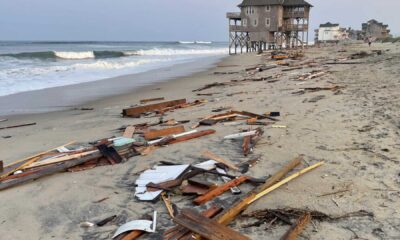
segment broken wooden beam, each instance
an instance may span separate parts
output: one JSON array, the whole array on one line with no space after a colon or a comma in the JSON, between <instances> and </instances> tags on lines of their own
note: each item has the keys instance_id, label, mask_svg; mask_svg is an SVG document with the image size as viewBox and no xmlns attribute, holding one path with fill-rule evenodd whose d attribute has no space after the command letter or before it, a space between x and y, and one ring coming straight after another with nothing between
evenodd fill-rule
<instances>
[{"instance_id":1,"label":"broken wooden beam","mask_svg":"<svg viewBox=\"0 0 400 240\"><path fill-rule=\"evenodd\" d=\"M28 124L13 125L4 127L0 127L0 130L15 128L23 127L28 126L32 126L37 124L35 123L26 123Z\"/></svg>"},{"instance_id":2,"label":"broken wooden beam","mask_svg":"<svg viewBox=\"0 0 400 240\"><path fill-rule=\"evenodd\" d=\"M185 238L191 236L191 231L179 225L165 231L163 239L165 240L180 239L187 239ZM219 214L223 209L223 208L219 206L214 204L209 208L200 214L207 218L212 218Z\"/></svg>"},{"instance_id":3,"label":"broken wooden beam","mask_svg":"<svg viewBox=\"0 0 400 240\"><path fill-rule=\"evenodd\" d=\"M157 130L150 130L145 132L144 135L145 139L148 140L152 140L156 139L160 137L168 136L170 135L177 134L185 132L185 129L183 125L179 125L181 126L176 126L174 127Z\"/></svg>"},{"instance_id":4,"label":"broken wooden beam","mask_svg":"<svg viewBox=\"0 0 400 240\"><path fill-rule=\"evenodd\" d=\"M306 213L300 217L296 222L281 239L282 240L296 240L297 238L306 226L311 220L311 215L310 213Z\"/></svg>"},{"instance_id":5,"label":"broken wooden beam","mask_svg":"<svg viewBox=\"0 0 400 240\"><path fill-rule=\"evenodd\" d=\"M249 206L252 199L260 192L270 187L274 184L280 180L289 172L293 169L300 164L303 159L302 157L298 157L294 159L289 163L282 168L276 173L268 179L265 183L249 193L246 197L233 204L233 206L225 211L218 219L219 224L227 225L231 222L243 211Z\"/></svg>"},{"instance_id":6,"label":"broken wooden beam","mask_svg":"<svg viewBox=\"0 0 400 240\"><path fill-rule=\"evenodd\" d=\"M177 137L167 143L169 146L169 144L173 144L186 141L197 138L208 135L213 134L217 131L210 129L209 130L205 130L199 131L189 134L183 136Z\"/></svg>"},{"instance_id":7,"label":"broken wooden beam","mask_svg":"<svg viewBox=\"0 0 400 240\"><path fill-rule=\"evenodd\" d=\"M142 106L134 107L123 109L122 115L126 117L140 117L141 114L158 110L162 110L169 107L172 107L186 103L186 99L180 99L176 100L168 101L164 102L155 104L153 104Z\"/></svg>"},{"instance_id":8,"label":"broken wooden beam","mask_svg":"<svg viewBox=\"0 0 400 240\"><path fill-rule=\"evenodd\" d=\"M19 185L30 181L38 179L45 176L51 175L55 173L65 171L68 169L73 167L84 163L93 159L102 157L102 154L100 152L96 152L92 154L79 159L73 160L66 162L64 162L58 165L48 167L44 169L33 173L33 174L13 180L5 182L1 182L0 185L0 191L5 189Z\"/></svg>"},{"instance_id":9,"label":"broken wooden beam","mask_svg":"<svg viewBox=\"0 0 400 240\"><path fill-rule=\"evenodd\" d=\"M150 102L157 101L162 101L166 99L164 97L160 97L158 98L154 98L144 99L140 100L140 103L143 104Z\"/></svg>"},{"instance_id":10,"label":"broken wooden beam","mask_svg":"<svg viewBox=\"0 0 400 240\"><path fill-rule=\"evenodd\" d=\"M201 205L213 199L218 196L222 195L222 194L230 189L230 188L235 187L248 180L250 178L246 176L241 176L241 177L234 179L210 191L203 195L196 198L193 202L197 205Z\"/></svg>"},{"instance_id":11,"label":"broken wooden beam","mask_svg":"<svg viewBox=\"0 0 400 240\"><path fill-rule=\"evenodd\" d=\"M227 166L228 167L233 170L236 170L240 169L231 161L226 159L224 159L216 155L210 151L204 151L202 154L203 157L205 158L219 162Z\"/></svg>"},{"instance_id":12,"label":"broken wooden beam","mask_svg":"<svg viewBox=\"0 0 400 240\"><path fill-rule=\"evenodd\" d=\"M179 215L174 218L174 222L188 229L193 232L198 234L207 239L212 240L249 240L249 238L223 225L222 225L215 221L211 220L192 210L188 209L183 209Z\"/></svg>"}]
</instances>

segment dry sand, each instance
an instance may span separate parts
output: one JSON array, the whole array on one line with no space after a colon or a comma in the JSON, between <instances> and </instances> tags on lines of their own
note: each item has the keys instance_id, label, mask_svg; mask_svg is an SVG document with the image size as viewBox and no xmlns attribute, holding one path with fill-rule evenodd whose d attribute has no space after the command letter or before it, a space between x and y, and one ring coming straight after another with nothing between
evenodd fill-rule
<instances>
[{"instance_id":1,"label":"dry sand","mask_svg":"<svg viewBox=\"0 0 400 240\"><path fill-rule=\"evenodd\" d=\"M178 120L192 120L186 125L187 129L201 118L211 114L211 109L228 106L238 109L259 113L281 111L280 124L288 128L277 128L265 127L265 137L248 158L242 156L239 142L221 141L223 136L247 128L247 126L225 126L221 124L210 127L216 130L216 134L163 148L143 157L135 157L120 165L101 167L82 172L58 174L1 192L0 203L0 239L109 239L118 226L130 220L138 219L154 210L159 211L159 220L156 234L147 234L141 239L160 239L164 230L173 225L162 202L151 203L141 202L134 198L134 184L139 172L154 165L163 160L178 163L192 163L201 161L201 150L208 149L237 163L243 162L257 155L261 155L261 162L248 172L256 178L272 174L289 161L300 154L304 155L306 166L322 160L327 163L322 167L284 186L253 204L246 212L270 208L307 208L335 215L361 210L371 211L376 217L355 217L332 222L312 222L301 235L300 239L400 239L400 121L400 44L376 44L371 48L360 44L308 49L305 58L322 60L339 58L361 50L370 51L374 49L383 50L383 54L357 60L365 63L354 65L328 65L330 74L304 82L294 81L293 77L303 72L311 72L311 68L281 73L281 67L258 73L250 78L282 75L274 82L247 82L233 86L217 87L202 92L218 92L211 97L198 97L191 91L211 82L222 82L249 77L243 69L259 63L271 64L266 56L247 55L233 56L225 59L214 68L204 72L143 88L128 94L86 104L85 107L95 107L94 111L73 110L34 115L14 116L0 126L29 122L38 122L35 126L0 131L0 136L12 136L8 139L0 138L0 157L8 163L29 155L75 140L85 142L121 134L113 130L123 125L157 121L157 118L128 119L120 116L121 108L138 103L142 98L163 97L169 99L186 98L192 100L205 98L209 100L207 104L168 113L166 117ZM257 227L243 228L254 219L238 218L231 227L254 239L279 239L289 227L284 225L276 225L265 230L266 224ZM120 215L115 222L100 228L96 227L85 229L80 227L80 222L101 220L112 215ZM297 95L291 93L305 87L320 87L333 85L345 86L339 92L322 91ZM188 197L177 196L171 199L180 207L193 207ZM217 201L226 205L242 195L234 196L227 192ZM321 195L345 189L349 190L343 193L320 197ZM216 71L241 72L237 74L215 75ZM240 187L245 192L251 189L251 185L246 184ZM104 198L109 198L101 203L94 202ZM244 92L233 96L226 94ZM211 181L219 181L214 178L207 178ZM338 52L343 48L348 52Z\"/></svg>"}]
</instances>

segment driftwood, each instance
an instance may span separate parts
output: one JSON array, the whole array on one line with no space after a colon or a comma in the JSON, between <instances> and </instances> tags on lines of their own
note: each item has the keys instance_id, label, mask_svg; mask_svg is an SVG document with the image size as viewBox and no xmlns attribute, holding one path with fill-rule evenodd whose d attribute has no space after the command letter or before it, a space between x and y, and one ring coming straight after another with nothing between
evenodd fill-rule
<instances>
[{"instance_id":1,"label":"driftwood","mask_svg":"<svg viewBox=\"0 0 400 240\"><path fill-rule=\"evenodd\" d=\"M209 89L214 87L223 86L227 85L227 83L222 83L214 82L216 83L207 84L203 87L193 90L193 92L203 91L204 90Z\"/></svg>"},{"instance_id":2,"label":"driftwood","mask_svg":"<svg viewBox=\"0 0 400 240\"><path fill-rule=\"evenodd\" d=\"M13 125L12 126L0 127L0 130L15 128L23 127L28 126L36 125L36 123L26 123L28 124Z\"/></svg>"}]
</instances>

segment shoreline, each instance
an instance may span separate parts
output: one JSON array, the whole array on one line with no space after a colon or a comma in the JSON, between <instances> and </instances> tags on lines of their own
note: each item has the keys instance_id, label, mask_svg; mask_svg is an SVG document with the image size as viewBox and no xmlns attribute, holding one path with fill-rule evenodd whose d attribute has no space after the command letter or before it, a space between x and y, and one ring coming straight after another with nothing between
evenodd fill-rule
<instances>
[{"instance_id":1,"label":"shoreline","mask_svg":"<svg viewBox=\"0 0 400 240\"><path fill-rule=\"evenodd\" d=\"M86 105L94 104L98 101L105 99L116 97L134 92L138 92L149 86L155 86L160 83L170 81L204 71L211 68L228 56L222 55L217 56L206 56L169 66L138 73L124 75L75 84L48 88L24 92L17 93L0 97L0 101L8 104L0 104L0 117L5 118L9 118L22 115L37 114L68 110Z\"/></svg>"},{"instance_id":2,"label":"shoreline","mask_svg":"<svg viewBox=\"0 0 400 240\"><path fill-rule=\"evenodd\" d=\"M93 111L70 110L10 117L9 121L0 123L1 126L32 122L38 125L0 131L0 155L5 165L25 157L74 141L81 143L122 135L120 128L127 125L159 123L159 116L149 115L138 118L122 118L121 113L123 108L139 103L142 98L164 97L166 101L185 98L190 102L204 98L207 103L167 112L162 120L184 121L183 126L187 132L204 117L216 114L213 110L224 108L255 113L281 112L274 125L261 126L265 133L248 157L244 155L242 141L223 140L225 136L261 127L248 124L244 119L229 123L221 122L211 126L200 126L198 130L215 129L214 134L158 148L145 156L136 156L121 164L98 167L84 171L54 174L1 192L0 205L5 206L0 211L0 234L17 239L110 239L118 227L129 221L141 219L156 210L158 214L156 232L142 235L142 239L162 239L164 231L174 226L163 201L149 202L139 201L135 195L135 182L143 171L164 162L179 164L195 164L205 161L201 153L208 150L238 166L259 159L246 174L255 178L271 176L293 159L301 156L305 160L293 172L323 161L324 165L300 177L253 203L230 227L252 239L279 240L291 226L279 221L266 229L264 222L260 226L252 224L259 219L250 218L248 214L268 210L297 209L322 213L334 220L316 218L302 233L303 238L324 239L331 235L341 239L361 238L366 239L399 239L398 221L400 217L398 210L400 180L399 176L400 152L400 86L399 82L400 44L354 44L309 48L304 51L305 58L289 62L299 65L271 67L277 63L268 55L245 54L227 57L210 69L160 83L126 94L95 101L82 107L94 107ZM213 201L226 209L256 187L243 182L239 187L243 194L235 195L228 191ZM201 211L207 207L195 207L190 203L193 197L174 193L170 200L180 209L189 207ZM81 228L83 222L96 222L115 215L119 217L102 227ZM223 180L205 173L198 176L201 180L221 185ZM199 92L192 91L214 82L225 84ZM344 60L347 64L332 61L351 57L356 54L363 55L357 60ZM244 70L262 64L266 70L258 71ZM162 129L167 127L158 125L149 129ZM238 176L240 172L229 170L230 174ZM369 213L356 216L349 213ZM229 72L229 74L213 74L216 72ZM359 54L362 50L368 54Z\"/></svg>"}]
</instances>

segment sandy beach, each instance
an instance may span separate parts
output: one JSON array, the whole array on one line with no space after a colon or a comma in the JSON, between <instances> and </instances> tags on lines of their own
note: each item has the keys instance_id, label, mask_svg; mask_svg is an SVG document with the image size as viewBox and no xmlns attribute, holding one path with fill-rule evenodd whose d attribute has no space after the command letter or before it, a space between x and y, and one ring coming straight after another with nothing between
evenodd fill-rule
<instances>
[{"instance_id":1,"label":"sandy beach","mask_svg":"<svg viewBox=\"0 0 400 240\"><path fill-rule=\"evenodd\" d=\"M208 149L238 164L260 155L260 162L249 170L249 175L259 178L271 175L295 157L303 155L305 160L299 169L324 160L325 165L287 184L251 205L244 214L266 209L298 208L321 212L331 216L338 216L362 210L374 216L349 217L326 221L312 221L301 235L301 239L400 239L400 111L400 43L373 44L369 49L367 44L356 43L305 49L305 58L292 63L312 61L314 65L306 65L302 68L289 71L281 71L289 67L281 66L260 72L244 70L261 64L275 65L268 52L262 55L246 54L226 57L211 67L204 71L155 83L121 95L110 96L65 110L46 113L4 116L8 121L0 123L0 127L34 122L38 125L12 129L0 130L0 160L7 164L30 155L47 150L72 141L85 143L122 134L118 129L124 126L146 122L153 123L158 121L158 117L126 118L121 117L122 109L139 103L141 99L163 97L167 100L185 98L189 101L205 99L207 103L166 113L163 119L190 120L185 126L187 130L201 119L212 114L213 109L224 107L261 114L276 111L282 113L276 125L283 127L264 126L264 137L250 156L244 158L239 141L221 141L224 136L254 127L243 125L225 125L220 123L213 126L198 129L216 129L215 134L158 149L145 156L134 157L122 164L100 167L76 173L60 173L0 192L0 235L5 239L109 239L118 227L128 221L137 219L156 210L159 214L156 233L142 235L141 239L162 239L164 231L174 225L162 201L152 203L138 201L134 196L134 184L140 172L164 161L188 164L204 161L201 157L202 150ZM255 226L247 227L256 219L242 216L238 218L229 226L253 239L279 239L290 227L285 224L268 226L268 222ZM246 183L240 186L242 195L233 195L228 191L215 201L227 207L255 186ZM372 55L354 60L358 64L326 64L364 50ZM200 92L192 91L210 83L259 78L267 79L262 81L238 81L233 84L211 88ZM86 221L95 222L113 215L118 215L116 220L102 227L81 228L80 224ZM181 208L193 208L190 196L174 196L171 200ZM314 70L323 71L325 75L300 81L299 76ZM335 90L301 91L306 88L330 87L339 86ZM214 93L209 96L197 96L196 93ZM209 181L221 183L217 178L208 177ZM82 107L94 109L89 111L81 111ZM381 54L375 54L372 50L380 50ZM204 206L195 208L204 210ZM95 202L105 198L101 203Z\"/></svg>"}]
</instances>

